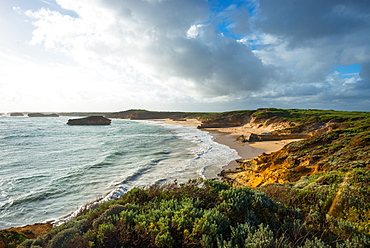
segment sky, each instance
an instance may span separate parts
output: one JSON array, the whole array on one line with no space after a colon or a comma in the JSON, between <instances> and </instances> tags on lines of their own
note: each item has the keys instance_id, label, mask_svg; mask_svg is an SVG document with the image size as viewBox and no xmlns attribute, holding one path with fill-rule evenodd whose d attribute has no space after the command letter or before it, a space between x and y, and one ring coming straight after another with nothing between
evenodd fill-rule
<instances>
[{"instance_id":1,"label":"sky","mask_svg":"<svg viewBox=\"0 0 370 248\"><path fill-rule=\"evenodd\" d=\"M255 109L263 107L370 111L370 0L152 0L0 0L0 112L27 112L98 111L114 112L130 109L144 109L162 111L228 111L242 109Z\"/></svg>"}]
</instances>

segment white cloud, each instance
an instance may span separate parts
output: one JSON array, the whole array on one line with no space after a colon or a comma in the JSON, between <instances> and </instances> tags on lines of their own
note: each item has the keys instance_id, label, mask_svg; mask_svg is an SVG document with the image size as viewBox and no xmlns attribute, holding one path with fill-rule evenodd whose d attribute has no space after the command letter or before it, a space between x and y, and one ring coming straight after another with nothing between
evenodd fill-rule
<instances>
[{"instance_id":1,"label":"white cloud","mask_svg":"<svg viewBox=\"0 0 370 248\"><path fill-rule=\"evenodd\" d=\"M134 73L134 77L144 77L157 87L163 87L174 95L186 94L200 100L204 98L229 97L240 91L256 90L263 85L266 77L263 73L263 65L248 49L232 39L214 33L214 27L195 23L206 21L210 14L207 4L203 1L164 1L156 3L130 0L124 3L117 1L104 2L100 1L91 2L87 1L58 0L60 5L76 12L78 17L66 16L54 11L43 9L36 12L27 11L27 15L36 19L34 23L36 27L31 44L42 44L47 48L69 54L81 64L95 69L109 67L111 72L117 75Z\"/></svg>"},{"instance_id":2,"label":"white cloud","mask_svg":"<svg viewBox=\"0 0 370 248\"><path fill-rule=\"evenodd\" d=\"M204 26L200 24L195 25L197 24L195 24L191 26L187 32L187 36L189 39L194 38L196 38L199 34L199 29Z\"/></svg>"},{"instance_id":3,"label":"white cloud","mask_svg":"<svg viewBox=\"0 0 370 248\"><path fill-rule=\"evenodd\" d=\"M100 99L106 106L129 107L118 105L126 102L138 107L147 108L145 104L157 109L167 105L174 109L178 106L194 106L198 103L241 108L264 107L260 104L268 104L294 107L296 103L311 105L312 101L323 102L322 98L343 100L345 106L348 96L359 94L359 101L366 99L365 92L369 93L370 77L366 71L370 62L369 7L367 1L297 1L287 0L282 4L277 1L256 0L227 6L217 12L210 11L211 2L202 0L123 0L55 0L61 7L33 10L13 9L19 13L24 13L34 26L30 43L36 49L44 48L47 52L42 59L34 57L21 64L27 74L40 79L31 82L35 89L42 88L50 95L59 96L60 102L67 98L71 101L78 99ZM348 76L344 79L334 75L328 75L336 66L360 63L363 67L360 75ZM39 96L32 87L17 83L23 88ZM10 89L10 84L0 83L0 87ZM14 86L16 80L23 81L19 75L12 80ZM1 76L11 80L11 73ZM46 82L53 80L53 88ZM20 90L18 95L27 94ZM5 67L15 71L14 67Z\"/></svg>"}]
</instances>

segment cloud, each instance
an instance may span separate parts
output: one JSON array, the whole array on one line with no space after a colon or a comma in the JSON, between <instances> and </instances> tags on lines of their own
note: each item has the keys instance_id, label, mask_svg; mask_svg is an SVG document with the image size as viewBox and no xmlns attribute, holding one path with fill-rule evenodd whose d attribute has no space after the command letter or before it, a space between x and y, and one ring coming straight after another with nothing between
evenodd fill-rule
<instances>
[{"instance_id":1,"label":"cloud","mask_svg":"<svg viewBox=\"0 0 370 248\"><path fill-rule=\"evenodd\" d=\"M261 103L273 106L311 106L314 101L326 108L330 99L346 105L348 99L358 94L359 108L364 108L369 90L370 37L369 32L370 22L368 1L329 0L275 1L263 0L241 1L169 0L98 0L92 1L56 0L60 7L56 9L44 8L24 11L34 26L30 43L36 47L43 46L49 53L72 58L78 65L79 70L95 76L93 85L104 84L123 94L134 104L155 102L159 106L171 104L178 106L202 104L212 104L237 108L263 107ZM361 64L361 73L340 77L332 72L338 65L349 65L355 63ZM119 94L112 94L109 101L118 103ZM89 77L78 77L81 82ZM108 96L110 91L101 90Z\"/></svg>"},{"instance_id":2,"label":"cloud","mask_svg":"<svg viewBox=\"0 0 370 248\"><path fill-rule=\"evenodd\" d=\"M369 34L370 20L370 3L366 0L352 1L342 0L318 1L320 0L304 1L300 1L286 0L281 2L260 0L259 17L256 22L261 32L275 37L281 41L274 48L283 47L283 54L299 52L297 57L302 56L302 51L305 50L303 60L309 55L318 62L324 65L319 67L326 71L329 66L354 64L355 62L364 63L369 61L370 48L369 44L370 38Z\"/></svg>"},{"instance_id":3,"label":"cloud","mask_svg":"<svg viewBox=\"0 0 370 248\"><path fill-rule=\"evenodd\" d=\"M35 19L34 25L36 26L31 43L44 45L48 49L53 49L71 55L81 64L98 67L111 67L117 75L132 73L134 77L144 77L154 85L161 86L169 92L179 96L185 94L199 100L229 97L245 92L259 90L267 83L272 75L264 73L266 69L272 67L263 65L262 61L253 54L249 48L236 40L216 32L216 24L209 20L213 18L207 2L202 0L160 1L138 1L134 0L124 1L84 1L58 0L61 7L77 12L78 17L63 15L58 12L45 9L27 12L28 16ZM244 26L249 23L246 15ZM238 19L243 19L239 12ZM226 12L233 12L227 8Z\"/></svg>"},{"instance_id":4,"label":"cloud","mask_svg":"<svg viewBox=\"0 0 370 248\"><path fill-rule=\"evenodd\" d=\"M368 1L349 1L345 0L327 1L314 0L310 1L295 1L291 0L277 1L259 0L258 18L254 22L258 31L254 39L258 46L255 53L265 64L280 65L281 78L283 87L295 87L299 89L303 84L308 88L316 87L320 89L315 95L317 101L322 101L324 96L327 99L335 99L339 101L342 97L344 103L348 97L357 96L362 100L367 100L369 92L365 93L357 91L358 87L364 83L370 68L366 66L370 61L370 38L369 34L370 22L370 5ZM359 63L362 67L360 75L363 80L359 81L357 75L345 79L334 75L330 75L330 71L334 68L341 65L349 65ZM294 94L304 96L304 93L298 90ZM253 42L252 38L248 38L243 42Z\"/></svg>"},{"instance_id":5,"label":"cloud","mask_svg":"<svg viewBox=\"0 0 370 248\"><path fill-rule=\"evenodd\" d=\"M275 1L261 0L258 24L261 29L265 32L276 35L288 40L292 47L302 46L309 44L317 39L334 38L355 34L363 31L367 29L369 24L369 19L368 15L370 8L369 2L365 0L350 1L346 0L334 0L322 1L318 0L306 1L297 1L293 0Z\"/></svg>"}]
</instances>

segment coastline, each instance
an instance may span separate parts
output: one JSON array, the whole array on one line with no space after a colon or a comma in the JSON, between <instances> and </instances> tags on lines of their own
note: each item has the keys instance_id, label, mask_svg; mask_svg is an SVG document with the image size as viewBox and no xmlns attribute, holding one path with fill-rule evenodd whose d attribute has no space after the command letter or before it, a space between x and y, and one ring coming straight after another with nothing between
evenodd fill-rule
<instances>
[{"instance_id":1,"label":"coastline","mask_svg":"<svg viewBox=\"0 0 370 248\"><path fill-rule=\"evenodd\" d=\"M251 159L265 153L269 154L270 153L275 152L281 149L286 145L292 142L302 140L300 139L291 139L272 141L248 142L237 142L236 139L238 136L245 135L249 133L261 134L265 132L270 132L275 129L269 128L254 128L247 124L245 125L236 127L216 128L207 128L201 129L208 132L215 138L215 142L225 145L237 151L241 159ZM198 127L202 122L195 119L187 119L179 121L168 119L155 119L155 121L162 121L168 124L179 125L188 125ZM239 166L236 161L229 162L229 164L222 168L222 170L236 170Z\"/></svg>"},{"instance_id":2,"label":"coastline","mask_svg":"<svg viewBox=\"0 0 370 248\"><path fill-rule=\"evenodd\" d=\"M260 148L253 147L251 146L247 143L241 143L236 141L237 135L233 135L228 133L216 130L210 130L204 129L208 132L215 138L215 142L225 145L231 148L232 149L236 150L241 159L251 159L258 156L263 153L268 151L267 149L263 148L263 146ZM239 166L236 161L237 160L234 160L227 165L222 168L222 170L234 170L238 168Z\"/></svg>"},{"instance_id":3,"label":"coastline","mask_svg":"<svg viewBox=\"0 0 370 248\"><path fill-rule=\"evenodd\" d=\"M209 134L214 137L215 142L225 145L237 151L238 155L243 159L251 159L260 155L263 153L270 153L276 151L280 149L285 145L296 140L270 141L255 142L247 143L249 142L241 143L236 141L236 138L241 135L253 131L256 133L261 133L266 131L266 129L260 129L246 128L244 126L240 127L224 128L205 128L201 130L211 133ZM40 232L49 230L52 228L52 224L48 223L39 223L35 224L7 229L3 229L4 231L23 230L32 230L38 237ZM195 119L178 120L176 121L168 119L156 119L153 121L161 121L167 124L179 125L192 126L197 127L202 123ZM223 171L228 170L228 171L237 169L239 166L235 160L222 168L220 168L220 172Z\"/></svg>"}]
</instances>

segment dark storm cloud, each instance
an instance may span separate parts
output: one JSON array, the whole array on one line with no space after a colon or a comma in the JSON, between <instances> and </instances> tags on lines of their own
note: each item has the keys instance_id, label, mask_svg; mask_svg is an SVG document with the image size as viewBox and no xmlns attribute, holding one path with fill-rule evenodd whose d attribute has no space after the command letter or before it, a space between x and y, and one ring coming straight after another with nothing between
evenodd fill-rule
<instances>
[{"instance_id":1,"label":"dark storm cloud","mask_svg":"<svg viewBox=\"0 0 370 248\"><path fill-rule=\"evenodd\" d=\"M298 90L307 87L307 92L313 92L312 97L305 97L313 101L321 102L334 100L338 107L348 104L347 98L359 102L359 107L362 103L362 110L368 103L370 94L368 85L369 79L370 45L370 1L364 0L328 0L324 1L318 0L303 1L293 0L274 1L270 0L260 0L256 25L261 33L275 37L279 41L261 48L265 60L271 59L276 66L280 58L282 67L291 72L286 82L290 82L284 92L290 94L291 98L307 95L305 91ZM342 78L329 72L339 66L346 66L356 63L361 64L360 80ZM292 87L297 88L296 92L291 91Z\"/></svg>"},{"instance_id":2,"label":"dark storm cloud","mask_svg":"<svg viewBox=\"0 0 370 248\"><path fill-rule=\"evenodd\" d=\"M312 0L308 1L290 0L277 1L269 0L260 0L260 18L258 22L260 28L265 32L276 35L288 40L293 46L299 46L304 45L309 41L330 37L335 38L341 37L349 35L354 35L365 30L369 31L370 19L370 1L366 0Z\"/></svg>"}]
</instances>

